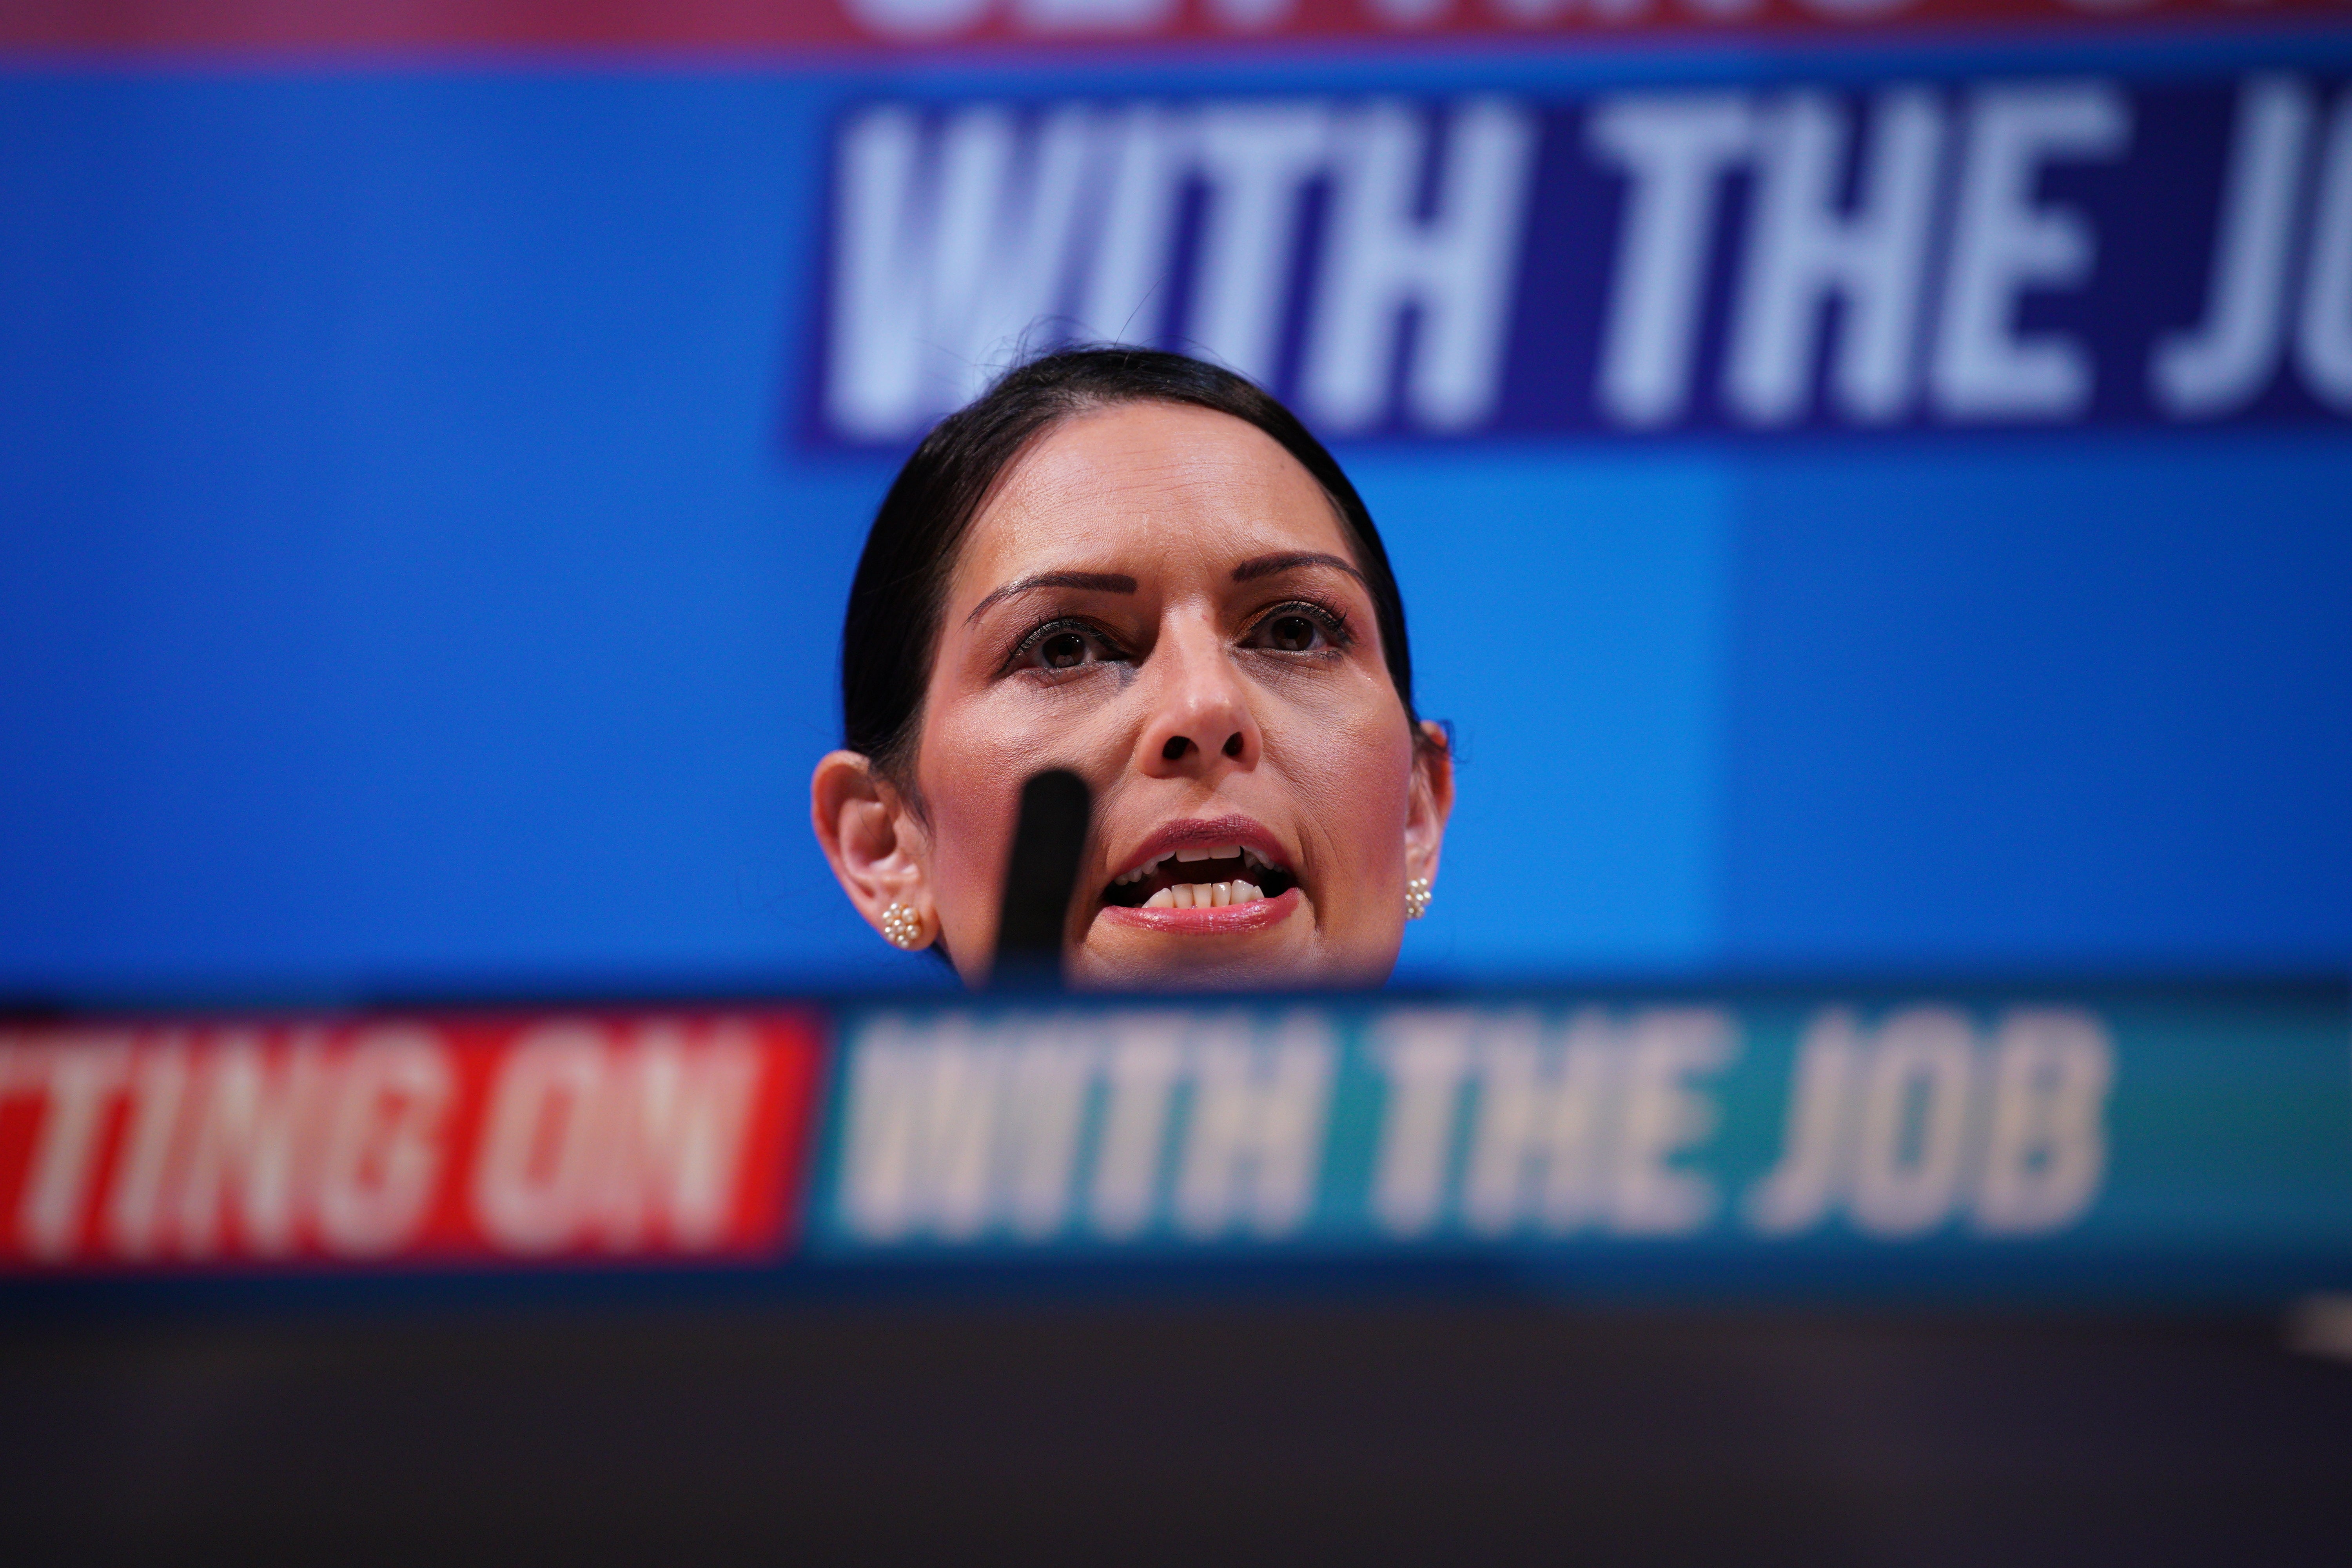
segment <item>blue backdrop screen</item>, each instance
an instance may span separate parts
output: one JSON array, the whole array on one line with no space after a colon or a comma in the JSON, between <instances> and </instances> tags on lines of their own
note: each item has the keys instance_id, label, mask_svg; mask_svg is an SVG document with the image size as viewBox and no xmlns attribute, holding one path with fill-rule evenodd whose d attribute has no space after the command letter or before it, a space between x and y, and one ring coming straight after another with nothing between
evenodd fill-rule
<instances>
[{"instance_id":1,"label":"blue backdrop screen","mask_svg":"<svg viewBox=\"0 0 2352 1568\"><path fill-rule=\"evenodd\" d=\"M2341 971L2352 941L2352 48L2340 36L1966 47L1455 51L887 65L553 63L363 68L21 65L0 79L0 991L35 996L942 984L854 921L807 836L807 769L836 739L835 638L864 525L912 437L1024 348L1104 334L1209 352L1270 382L1332 439L1391 541L1412 612L1422 709L1456 723L1465 768L1436 912L1408 938L1407 978L1941 971Z\"/></svg>"}]
</instances>

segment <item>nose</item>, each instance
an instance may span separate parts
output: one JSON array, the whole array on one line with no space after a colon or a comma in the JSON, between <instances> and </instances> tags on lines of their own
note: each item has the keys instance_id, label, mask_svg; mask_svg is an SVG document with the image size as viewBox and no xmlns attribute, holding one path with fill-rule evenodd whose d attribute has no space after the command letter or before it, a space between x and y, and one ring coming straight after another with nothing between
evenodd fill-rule
<instances>
[{"instance_id":1,"label":"nose","mask_svg":"<svg viewBox=\"0 0 2352 1568\"><path fill-rule=\"evenodd\" d=\"M1147 776L1169 777L1202 776L1224 764L1244 769L1255 767L1262 747L1261 732L1244 686L1214 627L1198 626L1164 634L1149 664L1159 666L1151 713L1138 742L1138 764Z\"/></svg>"}]
</instances>

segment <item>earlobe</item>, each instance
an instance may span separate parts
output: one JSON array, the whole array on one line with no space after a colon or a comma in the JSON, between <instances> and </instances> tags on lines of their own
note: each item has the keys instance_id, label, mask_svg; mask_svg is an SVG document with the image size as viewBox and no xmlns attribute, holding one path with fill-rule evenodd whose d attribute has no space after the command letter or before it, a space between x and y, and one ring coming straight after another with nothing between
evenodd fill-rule
<instances>
[{"instance_id":1,"label":"earlobe","mask_svg":"<svg viewBox=\"0 0 2352 1568\"><path fill-rule=\"evenodd\" d=\"M863 754L839 750L820 760L812 780L812 826L842 888L861 915L895 945L908 949L928 944L936 929L928 881L926 845L902 795Z\"/></svg>"}]
</instances>

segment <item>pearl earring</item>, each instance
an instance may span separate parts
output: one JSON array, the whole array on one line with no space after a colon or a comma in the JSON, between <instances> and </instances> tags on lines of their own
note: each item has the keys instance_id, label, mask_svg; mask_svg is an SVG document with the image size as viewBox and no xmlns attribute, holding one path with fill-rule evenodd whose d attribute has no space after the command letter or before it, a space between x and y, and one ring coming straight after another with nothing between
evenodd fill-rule
<instances>
[{"instance_id":1,"label":"pearl earring","mask_svg":"<svg viewBox=\"0 0 2352 1568\"><path fill-rule=\"evenodd\" d=\"M924 922L922 915L902 903L893 902L883 910L880 920L887 939L900 949L911 951L922 944Z\"/></svg>"},{"instance_id":2,"label":"pearl earring","mask_svg":"<svg viewBox=\"0 0 2352 1568\"><path fill-rule=\"evenodd\" d=\"M1407 921L1419 920L1426 914L1432 900L1432 883L1427 878L1414 878L1408 880L1405 894L1405 909Z\"/></svg>"}]
</instances>

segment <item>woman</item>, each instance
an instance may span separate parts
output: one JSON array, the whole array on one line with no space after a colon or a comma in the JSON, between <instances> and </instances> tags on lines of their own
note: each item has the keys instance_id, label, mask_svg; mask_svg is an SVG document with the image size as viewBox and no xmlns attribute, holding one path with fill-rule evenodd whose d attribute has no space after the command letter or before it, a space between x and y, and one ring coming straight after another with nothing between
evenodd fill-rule
<instances>
[{"instance_id":1,"label":"woman","mask_svg":"<svg viewBox=\"0 0 2352 1568\"><path fill-rule=\"evenodd\" d=\"M1092 786L1096 812L1065 939L1065 968L1073 984L1098 988L1318 986L1378 984L1394 964L1404 922L1426 908L1453 795L1445 733L1414 716L1402 606L1381 542L1357 493L1323 447L1275 399L1232 373L1175 354L1124 348L1061 352L1023 366L932 431L902 469L876 518L851 593L842 644L845 745L819 763L813 782L814 828L843 887L863 915L899 947L940 947L969 983L985 979L993 957L998 904L1022 782L1043 767L1068 767Z\"/></svg>"}]
</instances>

